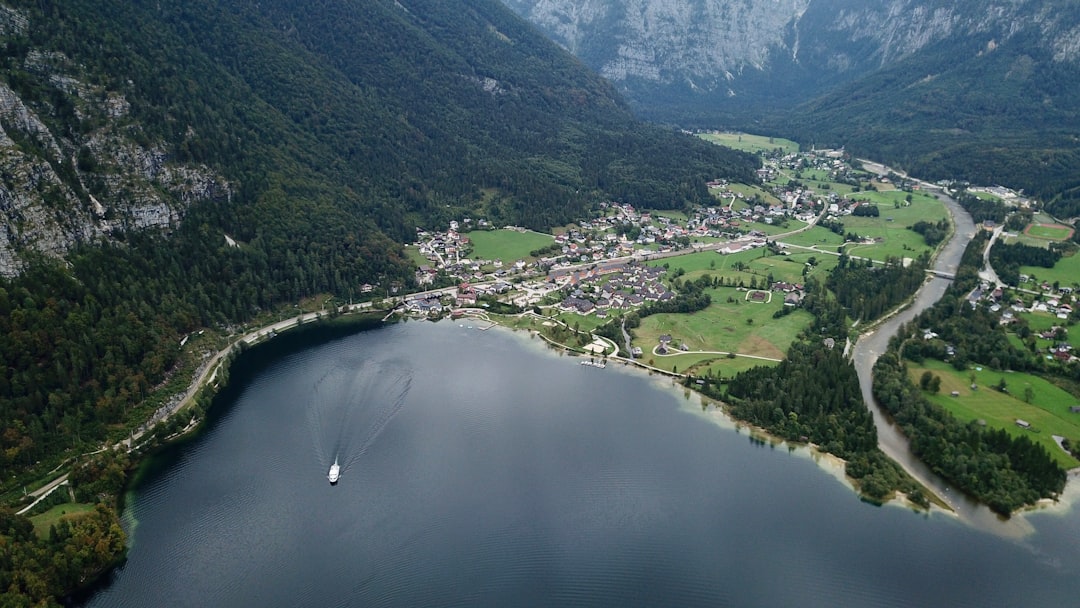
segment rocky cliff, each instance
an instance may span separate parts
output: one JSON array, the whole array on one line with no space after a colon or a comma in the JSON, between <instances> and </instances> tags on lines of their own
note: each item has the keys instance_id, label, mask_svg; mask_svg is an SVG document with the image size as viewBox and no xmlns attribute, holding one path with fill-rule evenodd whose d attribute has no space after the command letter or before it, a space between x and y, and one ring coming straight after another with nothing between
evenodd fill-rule
<instances>
[{"instance_id":1,"label":"rocky cliff","mask_svg":"<svg viewBox=\"0 0 1080 608\"><path fill-rule=\"evenodd\" d=\"M1019 37L1057 62L1076 63L1080 54L1080 22L1076 5L1058 0L1007 0L940 2L913 0L504 0L510 7L539 26L555 40L622 87L646 112L675 98L690 94L687 104L724 102L732 108L766 99L788 107L841 83L906 60L942 41L978 37L987 53Z\"/></svg>"},{"instance_id":2,"label":"rocky cliff","mask_svg":"<svg viewBox=\"0 0 1080 608\"><path fill-rule=\"evenodd\" d=\"M181 220L187 207L198 200L226 200L230 195L230 184L207 167L184 164L170 159L163 146L144 136L137 122L130 118L131 106L123 95L100 85L77 64L55 48L22 48L23 59L12 66L14 54L7 56L10 83L0 82L0 276L15 276L29 256L37 254L60 257L75 245L114 237L119 230L168 229ZM32 45L34 23L18 10L0 5L0 43L9 48L16 45Z\"/></svg>"}]
</instances>

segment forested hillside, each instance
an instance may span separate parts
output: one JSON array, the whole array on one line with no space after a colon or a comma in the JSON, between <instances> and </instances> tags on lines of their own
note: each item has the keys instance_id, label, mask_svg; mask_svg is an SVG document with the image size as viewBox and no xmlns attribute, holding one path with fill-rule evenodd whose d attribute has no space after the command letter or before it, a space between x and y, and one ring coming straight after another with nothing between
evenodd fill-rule
<instances>
[{"instance_id":1,"label":"forested hillside","mask_svg":"<svg viewBox=\"0 0 1080 608\"><path fill-rule=\"evenodd\" d=\"M0 215L16 272L0 279L0 461L6 482L62 451L98 446L110 424L121 422L176 362L178 338L199 326L223 326L316 293L355 295L362 283L409 284L412 274L400 248L417 226L440 225L463 214L543 229L588 214L597 203L613 199L656 208L676 208L705 199L708 178L753 179L754 159L677 133L637 123L610 86L493 0L310 1L10 1L0 12L1 75L10 92L0 110L5 156ZM194 169L217 186L206 197L192 197L153 176L194 176ZM126 206L153 196L167 210L154 225L140 226ZM32 231L36 217L58 218L67 240L53 241Z\"/></svg>"}]
</instances>

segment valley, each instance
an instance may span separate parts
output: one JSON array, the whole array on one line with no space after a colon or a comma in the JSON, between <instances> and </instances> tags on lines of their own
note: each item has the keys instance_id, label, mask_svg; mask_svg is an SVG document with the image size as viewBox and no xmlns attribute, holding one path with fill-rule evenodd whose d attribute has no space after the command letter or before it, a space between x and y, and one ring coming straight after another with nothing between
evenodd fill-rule
<instances>
[{"instance_id":1,"label":"valley","mask_svg":"<svg viewBox=\"0 0 1080 608\"><path fill-rule=\"evenodd\" d=\"M137 519L130 497L158 474L159 456L210 443L249 361L405 320L458 319L459 330L506 325L574 357L574 382L636 367L676 388L702 417L753 429L751 443L828 456L846 483L873 505L900 499L920 510L949 506L966 521L1023 534L1029 508L1064 501L1067 473L1080 463L1078 335L1077 130L1079 12L1059 0L930 5L922 0L633 1L427 0L328 1L4 0L0 4L0 460L0 588L14 605L54 605L109 571L132 548ZM432 362L423 351L372 361L330 348L314 359L340 365L296 376L284 403L309 403L305 460L324 470L339 459L349 478L368 474L360 460L377 447L412 455L401 427L424 437L435 454L468 410L478 386L511 395L520 383L469 369L470 387L442 372L479 354ZM406 401L431 399L432 377L446 385L427 415L463 411L440 426L418 424ZM387 492L409 489L411 481L388 474ZM628 518L649 516L642 502L626 511ZM528 487L533 505L548 494Z\"/></svg>"}]
</instances>

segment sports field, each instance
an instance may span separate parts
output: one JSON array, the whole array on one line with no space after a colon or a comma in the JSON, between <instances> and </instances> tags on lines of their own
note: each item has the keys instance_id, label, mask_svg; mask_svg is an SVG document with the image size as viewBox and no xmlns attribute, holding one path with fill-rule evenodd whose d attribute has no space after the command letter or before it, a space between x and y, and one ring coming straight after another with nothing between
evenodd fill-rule
<instances>
[{"instance_id":1,"label":"sports field","mask_svg":"<svg viewBox=\"0 0 1080 608\"><path fill-rule=\"evenodd\" d=\"M1026 236L1053 241L1065 241L1072 237L1074 231L1071 227L1060 224L1051 224L1033 223L1025 228L1024 233Z\"/></svg>"},{"instance_id":2,"label":"sports field","mask_svg":"<svg viewBox=\"0 0 1080 608\"><path fill-rule=\"evenodd\" d=\"M548 235L530 231L523 232L501 229L492 231L476 230L466 234L472 244L471 258L486 260L501 260L506 263L513 262L520 259L530 259L530 252L548 246L554 242L554 237Z\"/></svg>"}]
</instances>

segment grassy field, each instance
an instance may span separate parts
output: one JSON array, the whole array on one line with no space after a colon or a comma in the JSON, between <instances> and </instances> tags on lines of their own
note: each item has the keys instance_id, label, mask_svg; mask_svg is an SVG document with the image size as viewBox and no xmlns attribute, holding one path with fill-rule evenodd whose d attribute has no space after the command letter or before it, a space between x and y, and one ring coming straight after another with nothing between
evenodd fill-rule
<instances>
[{"instance_id":1,"label":"grassy field","mask_svg":"<svg viewBox=\"0 0 1080 608\"><path fill-rule=\"evenodd\" d=\"M530 259L530 252L548 246L554 242L554 238L549 235L533 232L521 232L499 229L501 230L485 231L480 230L469 232L467 235L472 244L472 252L469 256L474 259L499 260L508 263L521 259Z\"/></svg>"},{"instance_id":2,"label":"grassy field","mask_svg":"<svg viewBox=\"0 0 1080 608\"><path fill-rule=\"evenodd\" d=\"M928 397L962 420L985 420L988 427L1003 429L1015 436L1025 436L1045 446L1053 458L1066 469L1080 466L1080 462L1065 452L1054 442L1052 435L1064 436L1074 440L1080 440L1080 414L1069 413L1068 407L1080 404L1080 400L1045 380L1030 374L994 371L987 368L959 372L944 362L928 360L922 367L909 363L909 373L916 384L926 369L941 377L941 388L937 395L926 393ZM1033 426L1029 431L1016 426L1017 419L1025 420ZM1008 393L992 388L1005 379ZM978 388L971 390L971 373ZM1031 403L1024 400L1029 387ZM950 396L953 391L958 393L957 397Z\"/></svg>"},{"instance_id":3,"label":"grassy field","mask_svg":"<svg viewBox=\"0 0 1080 608\"><path fill-rule=\"evenodd\" d=\"M843 236L837 234L826 228L815 226L809 230L787 237L782 238L780 242L807 247L818 247L831 252L836 252L838 247L844 243Z\"/></svg>"},{"instance_id":4,"label":"grassy field","mask_svg":"<svg viewBox=\"0 0 1080 608\"><path fill-rule=\"evenodd\" d=\"M1071 237L1073 231L1070 227L1058 224L1030 224L1025 231L1025 235L1032 237L1052 241L1063 241Z\"/></svg>"},{"instance_id":5,"label":"grassy field","mask_svg":"<svg viewBox=\"0 0 1080 608\"><path fill-rule=\"evenodd\" d=\"M823 278L837 263L836 256L794 250L789 256L775 255L762 256L763 248L729 255L721 255L715 252L702 252L684 255L648 263L657 266L668 264L670 271L682 268L685 273L684 279L695 279L705 274L735 281L742 277L745 284L749 285L751 278L756 277L759 283L772 273L774 280L799 283L804 280L802 273L805 264L813 256L818 263L809 274ZM734 268L736 262L745 263L745 270L739 271Z\"/></svg>"},{"instance_id":6,"label":"grassy field","mask_svg":"<svg viewBox=\"0 0 1080 608\"><path fill-rule=\"evenodd\" d=\"M768 190L755 185L750 185L735 183L731 183L727 188L732 192L738 194L742 194L744 198L735 202L733 209L738 210L745 206L745 202L752 198L756 194L762 197L766 204L773 205L781 202ZM731 199L724 198L721 202L725 203Z\"/></svg>"},{"instance_id":7,"label":"grassy field","mask_svg":"<svg viewBox=\"0 0 1080 608\"><path fill-rule=\"evenodd\" d=\"M988 201L999 201L1003 199L993 194L987 192L977 191L969 191L977 198L981 200Z\"/></svg>"},{"instance_id":8,"label":"grassy field","mask_svg":"<svg viewBox=\"0 0 1080 608\"><path fill-rule=\"evenodd\" d=\"M644 210L649 213L654 217L664 217L681 224L685 224L689 219L685 212L675 210Z\"/></svg>"},{"instance_id":9,"label":"grassy field","mask_svg":"<svg viewBox=\"0 0 1080 608\"><path fill-rule=\"evenodd\" d=\"M855 193L851 198L865 198L880 207L881 216L877 217L846 216L842 218L845 230L866 237L883 240L874 244L851 244L847 249L849 254L881 261L890 256L914 258L924 251L933 251L925 243L922 236L906 228L921 220L936 222L949 217L943 203L926 194L914 193L911 204L904 206L907 193L900 191Z\"/></svg>"},{"instance_id":10,"label":"grassy field","mask_svg":"<svg viewBox=\"0 0 1080 608\"><path fill-rule=\"evenodd\" d=\"M64 503L53 507L47 511L43 513L30 518L33 524L35 533L40 537L46 536L49 532L50 526L57 524L63 519L70 519L75 518L84 513L93 511L95 507L93 504L75 503Z\"/></svg>"},{"instance_id":11,"label":"grassy field","mask_svg":"<svg viewBox=\"0 0 1080 608\"><path fill-rule=\"evenodd\" d=\"M409 259L418 267L425 265L429 265L431 262L424 256L420 252L418 247L410 245L405 247L405 251Z\"/></svg>"},{"instance_id":12,"label":"grassy field","mask_svg":"<svg viewBox=\"0 0 1080 608\"><path fill-rule=\"evenodd\" d=\"M754 153L765 151L771 151L777 148L781 148L785 154L799 152L799 145L795 142L785 139L739 133L701 133L698 137L716 144L743 151Z\"/></svg>"},{"instance_id":13,"label":"grassy field","mask_svg":"<svg viewBox=\"0 0 1080 608\"><path fill-rule=\"evenodd\" d=\"M1066 257L1062 257L1053 268L1022 266L1019 271L1022 274L1026 274L1039 282L1046 281L1050 283L1058 282L1064 286L1075 286L1080 285L1080 254L1074 253Z\"/></svg>"},{"instance_id":14,"label":"grassy field","mask_svg":"<svg viewBox=\"0 0 1080 608\"><path fill-rule=\"evenodd\" d=\"M676 347L685 342L690 351L710 351L733 352L779 359L784 357L787 349L798 333L809 324L811 317L809 313L800 310L778 319L773 318L773 313L783 307L782 298L773 296L771 303L753 303L745 301L746 293L730 287L709 290L713 302L707 309L691 314L657 314L646 317L635 331L634 345L640 346L645 353L645 359L654 358L656 366L671 370L677 364L682 371L693 363L692 359L680 363L680 357L661 357L651 355L652 350L659 342L659 335L671 334ZM686 355L700 361L700 355Z\"/></svg>"}]
</instances>

